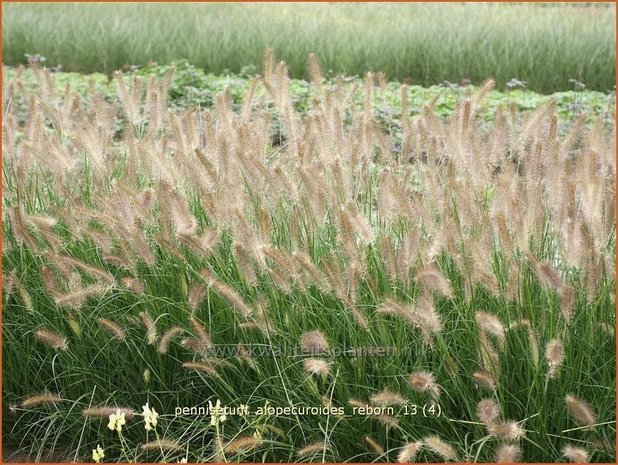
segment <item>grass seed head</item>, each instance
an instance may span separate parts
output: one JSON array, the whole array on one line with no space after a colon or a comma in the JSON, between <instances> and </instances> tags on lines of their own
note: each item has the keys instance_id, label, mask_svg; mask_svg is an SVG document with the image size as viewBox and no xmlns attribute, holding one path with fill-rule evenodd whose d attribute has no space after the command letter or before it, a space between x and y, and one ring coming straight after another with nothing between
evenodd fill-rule
<instances>
[{"instance_id":1,"label":"grass seed head","mask_svg":"<svg viewBox=\"0 0 618 465\"><path fill-rule=\"evenodd\" d=\"M68 343L66 338L58 333L48 329L42 329L36 331L36 338L41 342L57 350L68 350Z\"/></svg>"},{"instance_id":2,"label":"grass seed head","mask_svg":"<svg viewBox=\"0 0 618 465\"><path fill-rule=\"evenodd\" d=\"M407 463L414 462L416 458L422 447L423 443L420 441L416 441L408 443L401 448L398 454L397 459L397 463Z\"/></svg>"},{"instance_id":3,"label":"grass seed head","mask_svg":"<svg viewBox=\"0 0 618 465\"><path fill-rule=\"evenodd\" d=\"M565 357L564 350L562 342L558 339L553 339L547 344L545 354L549 367L548 377L555 378L557 374L559 369L563 362Z\"/></svg>"},{"instance_id":4,"label":"grass seed head","mask_svg":"<svg viewBox=\"0 0 618 465\"><path fill-rule=\"evenodd\" d=\"M209 345L205 345L203 340L199 338L184 338L181 342L182 346L192 351L196 354L202 357L206 357L210 355L211 351L210 352L211 346Z\"/></svg>"},{"instance_id":5,"label":"grass seed head","mask_svg":"<svg viewBox=\"0 0 618 465\"><path fill-rule=\"evenodd\" d=\"M156 326L155 322L148 312L143 311L139 313L139 317L143 326L146 330L147 334L146 335L147 343L150 345L155 345L158 338Z\"/></svg>"},{"instance_id":6,"label":"grass seed head","mask_svg":"<svg viewBox=\"0 0 618 465\"><path fill-rule=\"evenodd\" d=\"M191 325L198 337L203 347L211 348L212 344L210 336L201 322L192 316L188 319Z\"/></svg>"},{"instance_id":7,"label":"grass seed head","mask_svg":"<svg viewBox=\"0 0 618 465\"><path fill-rule=\"evenodd\" d=\"M202 283L198 283L192 287L189 291L188 298L188 303L191 310L196 310L199 306L205 297L207 288L206 284Z\"/></svg>"},{"instance_id":8,"label":"grass seed head","mask_svg":"<svg viewBox=\"0 0 618 465\"><path fill-rule=\"evenodd\" d=\"M213 277L212 272L208 278L214 290L245 318L249 317L253 314L253 310L246 304L238 292L226 284Z\"/></svg>"},{"instance_id":9,"label":"grass seed head","mask_svg":"<svg viewBox=\"0 0 618 465\"><path fill-rule=\"evenodd\" d=\"M494 400L490 399L484 399L479 402L476 412L478 419L486 425L491 425L498 419L500 415L500 411L499 407Z\"/></svg>"},{"instance_id":10,"label":"grass seed head","mask_svg":"<svg viewBox=\"0 0 618 465\"><path fill-rule=\"evenodd\" d=\"M211 376L217 376L218 374L216 368L212 363L206 362L185 362L182 366L190 370L194 370L199 371Z\"/></svg>"},{"instance_id":11,"label":"grass seed head","mask_svg":"<svg viewBox=\"0 0 618 465\"><path fill-rule=\"evenodd\" d=\"M421 392L427 392L425 391L436 392L438 389L433 374L425 371L419 371L411 374L408 381L410 386L414 391Z\"/></svg>"},{"instance_id":12,"label":"grass seed head","mask_svg":"<svg viewBox=\"0 0 618 465\"><path fill-rule=\"evenodd\" d=\"M435 291L446 297L453 297L453 289L450 282L440 271L435 265L430 265L424 270L417 274L415 279L423 288Z\"/></svg>"},{"instance_id":13,"label":"grass seed head","mask_svg":"<svg viewBox=\"0 0 618 465\"><path fill-rule=\"evenodd\" d=\"M495 455L495 459L494 459L496 463L516 463L520 461L522 456L520 447L516 445L508 444L502 444L497 448Z\"/></svg>"},{"instance_id":14,"label":"grass seed head","mask_svg":"<svg viewBox=\"0 0 618 465\"><path fill-rule=\"evenodd\" d=\"M533 268L540 282L545 286L551 289L553 289L559 292L563 289L564 284L557 269L554 266L547 262L542 262L534 260L533 263Z\"/></svg>"},{"instance_id":15,"label":"grass seed head","mask_svg":"<svg viewBox=\"0 0 618 465\"><path fill-rule=\"evenodd\" d=\"M589 463L589 453L585 449L577 447L568 444L563 447L562 452L563 456L571 462L576 463Z\"/></svg>"},{"instance_id":16,"label":"grass seed head","mask_svg":"<svg viewBox=\"0 0 618 465\"><path fill-rule=\"evenodd\" d=\"M419 325L425 336L425 338L430 344L431 340L431 335L441 332L442 328L442 324L440 316L436 310L432 298L426 295L419 299L415 307L415 311L419 318Z\"/></svg>"},{"instance_id":17,"label":"grass seed head","mask_svg":"<svg viewBox=\"0 0 618 465\"><path fill-rule=\"evenodd\" d=\"M391 415L385 414L375 414L370 417L372 418L376 421L384 426L386 426L392 428L396 428L399 426L399 422L397 418Z\"/></svg>"},{"instance_id":18,"label":"grass seed head","mask_svg":"<svg viewBox=\"0 0 618 465\"><path fill-rule=\"evenodd\" d=\"M436 436L430 436L425 438L422 442L424 446L445 460L450 461L455 461L457 457L455 449L450 445L438 437Z\"/></svg>"},{"instance_id":19,"label":"grass seed head","mask_svg":"<svg viewBox=\"0 0 618 465\"><path fill-rule=\"evenodd\" d=\"M246 452L250 451L255 448L260 446L263 441L261 437L255 435L253 436L248 436L242 437L235 439L224 446L224 451L229 453Z\"/></svg>"},{"instance_id":20,"label":"grass seed head","mask_svg":"<svg viewBox=\"0 0 618 465\"><path fill-rule=\"evenodd\" d=\"M99 406L95 407L91 407L83 410L82 412L83 416L93 418L105 418L107 419L110 415L115 414L119 409L121 413L124 413L126 418L130 418L135 415L135 411L132 409L127 407L107 406Z\"/></svg>"},{"instance_id":21,"label":"grass seed head","mask_svg":"<svg viewBox=\"0 0 618 465\"><path fill-rule=\"evenodd\" d=\"M584 401L572 395L566 395L565 401L570 414L579 426L590 426L596 424L596 415L590 406Z\"/></svg>"},{"instance_id":22,"label":"grass seed head","mask_svg":"<svg viewBox=\"0 0 618 465\"><path fill-rule=\"evenodd\" d=\"M384 450L383 446L370 436L365 436L365 439L364 437L366 443L370 448L373 452L379 455L383 455L385 451Z\"/></svg>"},{"instance_id":23,"label":"grass seed head","mask_svg":"<svg viewBox=\"0 0 618 465\"><path fill-rule=\"evenodd\" d=\"M154 441L148 442L141 445L141 449L145 451L158 451L162 450L173 451L178 451L183 449L177 442L170 440L161 438Z\"/></svg>"},{"instance_id":24,"label":"grass seed head","mask_svg":"<svg viewBox=\"0 0 618 465\"><path fill-rule=\"evenodd\" d=\"M400 405L404 405L408 402L404 397L397 393L391 391L385 388L384 390L374 395L370 399L371 403L375 405L381 406Z\"/></svg>"},{"instance_id":25,"label":"grass seed head","mask_svg":"<svg viewBox=\"0 0 618 465\"><path fill-rule=\"evenodd\" d=\"M38 394L29 396L21 402L21 406L25 408L39 406L37 405L53 404L58 403L64 400L58 395L56 394L46 393L43 394Z\"/></svg>"},{"instance_id":26,"label":"grass seed head","mask_svg":"<svg viewBox=\"0 0 618 465\"><path fill-rule=\"evenodd\" d=\"M330 372L331 364L333 363L321 358L308 358L303 361L303 367L306 372L312 375L316 375L327 376Z\"/></svg>"},{"instance_id":27,"label":"grass seed head","mask_svg":"<svg viewBox=\"0 0 618 465\"><path fill-rule=\"evenodd\" d=\"M157 349L159 353L163 354L167 353L169 348L169 344L173 338L183 333L184 333L184 329L179 326L173 326L167 330L162 336L159 342Z\"/></svg>"},{"instance_id":28,"label":"grass seed head","mask_svg":"<svg viewBox=\"0 0 618 465\"><path fill-rule=\"evenodd\" d=\"M478 311L475 316L477 323L482 330L496 337L500 343L500 344L504 344L506 340L505 335L505 331L504 327L499 319L494 315L486 312Z\"/></svg>"},{"instance_id":29,"label":"grass seed head","mask_svg":"<svg viewBox=\"0 0 618 465\"><path fill-rule=\"evenodd\" d=\"M525 436L525 431L517 422L511 421L497 423L489 424L487 427L488 432L492 435L502 439L508 441L514 442L519 440Z\"/></svg>"},{"instance_id":30,"label":"grass seed head","mask_svg":"<svg viewBox=\"0 0 618 465\"><path fill-rule=\"evenodd\" d=\"M322 333L318 330L314 330L303 333L301 336L300 342L303 353L313 355L318 355L327 353L329 349L329 345L326 339Z\"/></svg>"},{"instance_id":31,"label":"grass seed head","mask_svg":"<svg viewBox=\"0 0 618 465\"><path fill-rule=\"evenodd\" d=\"M129 290L139 295L143 295L145 291L145 286L141 283L139 279L130 277L125 277L121 279L122 285Z\"/></svg>"},{"instance_id":32,"label":"grass seed head","mask_svg":"<svg viewBox=\"0 0 618 465\"><path fill-rule=\"evenodd\" d=\"M117 341L124 342L126 341L126 333L122 327L116 323L112 321L105 318L98 318L99 323L103 329L113 336Z\"/></svg>"},{"instance_id":33,"label":"grass seed head","mask_svg":"<svg viewBox=\"0 0 618 465\"><path fill-rule=\"evenodd\" d=\"M477 371L472 374L475 381L481 386L487 389L491 390L495 390L496 386L495 380L492 375L486 372L482 371Z\"/></svg>"},{"instance_id":34,"label":"grass seed head","mask_svg":"<svg viewBox=\"0 0 618 465\"><path fill-rule=\"evenodd\" d=\"M330 448L323 442L318 442L314 443L308 444L301 448L296 451L296 453L299 458L305 458L313 456L315 454L323 452L326 448L327 451Z\"/></svg>"}]
</instances>

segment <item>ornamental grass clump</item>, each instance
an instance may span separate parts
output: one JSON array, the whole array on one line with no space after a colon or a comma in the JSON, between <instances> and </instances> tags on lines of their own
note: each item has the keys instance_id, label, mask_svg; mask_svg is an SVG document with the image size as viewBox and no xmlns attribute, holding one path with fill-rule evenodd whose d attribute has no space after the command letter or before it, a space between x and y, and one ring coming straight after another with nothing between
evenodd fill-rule
<instances>
[{"instance_id":1,"label":"ornamental grass clump","mask_svg":"<svg viewBox=\"0 0 618 465\"><path fill-rule=\"evenodd\" d=\"M344 84L344 78L326 79L312 57L309 108L292 97L286 66L267 50L262 74L241 99L230 87L211 97L213 105L186 109L166 106L166 95L176 90L170 76L113 77L119 99L98 93L95 85L83 99L68 86L59 89L50 73L39 67L19 71L36 75L37 87L25 87L18 72L3 92L3 357L4 433L35 459L35 448L63 444L76 461L82 458L111 461L361 461L614 461L614 411L615 126L586 116L566 124L551 101L530 112L506 101L490 121L479 117L494 83L489 80L479 92L462 95L451 117L442 118L438 110L451 93L412 109L410 94L420 90L411 84L392 102L385 76L371 73L356 89ZM297 415L295 407L320 407L318 415ZM219 398L216 416L199 410ZM248 410L236 415L226 408L247 404ZM126 406L141 406L148 399L141 414Z\"/></svg>"}]
</instances>

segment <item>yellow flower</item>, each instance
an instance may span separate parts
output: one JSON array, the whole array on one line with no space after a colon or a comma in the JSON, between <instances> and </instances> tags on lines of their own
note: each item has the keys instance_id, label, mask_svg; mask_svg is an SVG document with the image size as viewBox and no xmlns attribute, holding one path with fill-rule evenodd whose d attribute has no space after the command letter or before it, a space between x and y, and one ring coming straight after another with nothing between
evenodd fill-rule
<instances>
[{"instance_id":1,"label":"yellow flower","mask_svg":"<svg viewBox=\"0 0 618 465\"><path fill-rule=\"evenodd\" d=\"M227 418L227 416L221 412L223 411L220 400L217 400L214 406L210 400L209 403L209 411L211 414L211 420L210 425L215 426L220 423L224 422Z\"/></svg>"},{"instance_id":2,"label":"yellow flower","mask_svg":"<svg viewBox=\"0 0 618 465\"><path fill-rule=\"evenodd\" d=\"M122 430L122 426L126 424L125 417L125 413L118 409L117 409L116 413L109 415L109 419L108 428L113 431L115 430L119 432Z\"/></svg>"},{"instance_id":3,"label":"yellow flower","mask_svg":"<svg viewBox=\"0 0 618 465\"><path fill-rule=\"evenodd\" d=\"M104 450L99 446L101 445L97 445L97 449L93 449L92 456L93 460L97 463L101 463L99 462L105 457Z\"/></svg>"},{"instance_id":4,"label":"yellow flower","mask_svg":"<svg viewBox=\"0 0 618 465\"><path fill-rule=\"evenodd\" d=\"M157 418L159 415L154 408L151 409L147 402L143 407L143 411L142 416L144 417L145 425L145 429L148 431L152 430L157 424Z\"/></svg>"}]
</instances>

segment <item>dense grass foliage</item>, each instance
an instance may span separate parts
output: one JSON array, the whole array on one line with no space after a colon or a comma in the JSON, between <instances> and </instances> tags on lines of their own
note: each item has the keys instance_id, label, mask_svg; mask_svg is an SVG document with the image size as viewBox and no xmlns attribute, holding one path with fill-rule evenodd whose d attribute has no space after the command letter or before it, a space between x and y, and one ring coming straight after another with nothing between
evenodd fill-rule
<instances>
[{"instance_id":1,"label":"dense grass foliage","mask_svg":"<svg viewBox=\"0 0 618 465\"><path fill-rule=\"evenodd\" d=\"M244 69L260 69L263 50L271 46L287 63L293 78L306 78L305 57L313 52L321 58L324 70L350 75L364 75L368 71L383 71L389 78L425 86L468 79L478 85L491 76L502 90L511 78L527 81L530 89L544 93L572 89L569 79L578 79L591 89L609 91L615 85L615 8L613 4L581 6L549 5L415 4L66 4L3 4L3 59L5 64L14 65L25 62L25 54L41 54L49 66L61 65L68 71L111 73L128 65L144 66L153 61L163 64L179 59L186 59L210 73L240 72Z\"/></svg>"},{"instance_id":2,"label":"dense grass foliage","mask_svg":"<svg viewBox=\"0 0 618 465\"><path fill-rule=\"evenodd\" d=\"M52 74L34 68L35 86L14 74L3 93L3 438L35 460L51 449L68 452L70 460L89 460L99 444L107 461L330 461L510 461L615 460L615 125L578 118L562 133L555 103L549 102L528 113L507 104L497 107L493 118L481 118L492 83L461 97L447 119L435 115L437 100L429 101L412 117L406 87L400 88L400 135L383 124L377 111L381 90L370 76L362 82L362 99L357 102L346 83L325 84L316 61L310 58L313 95L302 112L297 109L285 66L266 53L264 73L236 101L230 88L215 95L212 107L169 107L174 78L115 77L111 94L104 83L83 96L66 89L59 93ZM175 415L176 407L207 407L217 401L232 408L247 403L250 414ZM257 412L265 403L274 407L338 409L318 414ZM361 414L353 408L391 406L392 412ZM116 430L115 413L118 406L127 423ZM153 427L153 412L142 408L146 403L161 415Z\"/></svg>"}]
</instances>

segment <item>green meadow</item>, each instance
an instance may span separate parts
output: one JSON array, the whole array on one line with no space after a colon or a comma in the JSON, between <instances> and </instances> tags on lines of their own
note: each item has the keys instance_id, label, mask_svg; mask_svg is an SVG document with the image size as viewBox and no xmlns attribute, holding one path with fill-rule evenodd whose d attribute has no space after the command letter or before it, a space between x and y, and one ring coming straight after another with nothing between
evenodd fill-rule
<instances>
[{"instance_id":1,"label":"green meadow","mask_svg":"<svg viewBox=\"0 0 618 465\"><path fill-rule=\"evenodd\" d=\"M3 63L13 65L26 62L25 53L45 56L48 67L60 65L67 71L111 73L126 66L144 66L151 62L167 64L174 60L185 59L210 73L219 74L261 69L264 48L272 47L279 58L286 61L292 77L307 78L306 58L310 52L318 55L325 73L364 76L367 71L382 72L392 79L425 86L468 79L478 86L487 78L494 78L501 89L512 78L527 82L529 89L542 93L572 89L571 79L579 80L592 90L611 91L615 83L615 7L612 3L583 5L569 4L304 4L197 3L153 4L26 4L8 3L3 5Z\"/></svg>"}]
</instances>

